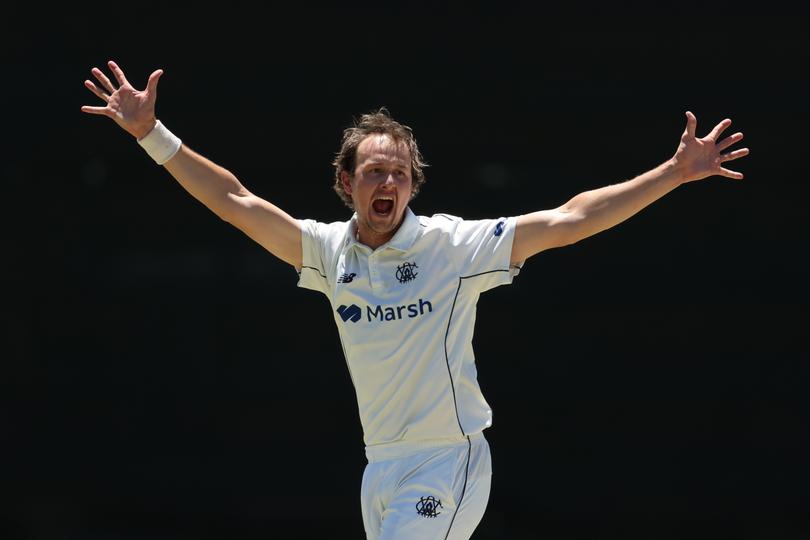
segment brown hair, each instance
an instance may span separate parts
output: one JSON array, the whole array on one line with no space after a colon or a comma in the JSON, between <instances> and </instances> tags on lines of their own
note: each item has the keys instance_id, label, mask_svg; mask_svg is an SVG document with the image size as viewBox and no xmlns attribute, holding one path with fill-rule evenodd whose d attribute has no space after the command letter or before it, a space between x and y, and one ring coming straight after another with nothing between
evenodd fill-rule
<instances>
[{"instance_id":1,"label":"brown hair","mask_svg":"<svg viewBox=\"0 0 810 540\"><path fill-rule=\"evenodd\" d=\"M375 112L363 114L359 120L355 120L353 126L345 129L343 133L341 147L333 162L335 169L335 180L333 188L338 195L349 208L353 209L352 197L345 191L341 179L341 172L345 170L353 177L355 171L357 150L360 144L368 135L376 133L389 135L397 144L404 142L409 150L411 158L411 171L412 181L411 198L415 197L425 180L423 168L428 166L422 157L410 127L395 121L385 107L381 107Z\"/></svg>"}]
</instances>

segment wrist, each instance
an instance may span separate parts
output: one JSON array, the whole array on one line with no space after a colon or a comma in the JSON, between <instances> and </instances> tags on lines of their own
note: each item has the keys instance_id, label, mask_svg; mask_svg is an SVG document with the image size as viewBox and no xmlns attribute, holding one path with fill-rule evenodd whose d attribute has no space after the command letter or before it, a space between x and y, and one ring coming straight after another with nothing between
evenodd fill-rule
<instances>
[{"instance_id":1,"label":"wrist","mask_svg":"<svg viewBox=\"0 0 810 540\"><path fill-rule=\"evenodd\" d=\"M159 120L156 120L153 128L141 137L137 139L138 143L157 164L162 165L171 159L179 150L182 145L182 141L165 127Z\"/></svg>"},{"instance_id":2,"label":"wrist","mask_svg":"<svg viewBox=\"0 0 810 540\"><path fill-rule=\"evenodd\" d=\"M142 139L147 135L153 130L157 123L157 119L153 117L152 119L144 124L130 130L130 133L138 140Z\"/></svg>"},{"instance_id":3,"label":"wrist","mask_svg":"<svg viewBox=\"0 0 810 540\"><path fill-rule=\"evenodd\" d=\"M687 170L673 157L661 164L666 175L671 181L677 185L685 183L689 181Z\"/></svg>"}]
</instances>

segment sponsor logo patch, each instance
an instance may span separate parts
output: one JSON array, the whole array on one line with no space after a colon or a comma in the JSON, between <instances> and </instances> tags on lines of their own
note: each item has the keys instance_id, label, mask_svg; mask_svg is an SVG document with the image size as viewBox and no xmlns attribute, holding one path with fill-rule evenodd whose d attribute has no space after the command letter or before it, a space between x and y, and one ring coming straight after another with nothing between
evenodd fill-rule
<instances>
[{"instance_id":1,"label":"sponsor logo patch","mask_svg":"<svg viewBox=\"0 0 810 540\"><path fill-rule=\"evenodd\" d=\"M358 322L362 316L362 312L360 307L354 304L350 306L343 305L339 306L336 311L340 316L344 323L350 320L354 323Z\"/></svg>"}]
</instances>

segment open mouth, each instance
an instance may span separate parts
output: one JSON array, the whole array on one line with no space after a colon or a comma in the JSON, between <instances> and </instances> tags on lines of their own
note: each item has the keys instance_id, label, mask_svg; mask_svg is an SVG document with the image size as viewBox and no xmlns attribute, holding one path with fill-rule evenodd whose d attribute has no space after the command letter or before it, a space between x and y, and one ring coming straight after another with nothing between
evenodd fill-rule
<instances>
[{"instance_id":1,"label":"open mouth","mask_svg":"<svg viewBox=\"0 0 810 540\"><path fill-rule=\"evenodd\" d=\"M372 207L375 213L385 216L389 215L393 210L394 205L394 201L392 197L384 196L375 199L372 203Z\"/></svg>"}]
</instances>

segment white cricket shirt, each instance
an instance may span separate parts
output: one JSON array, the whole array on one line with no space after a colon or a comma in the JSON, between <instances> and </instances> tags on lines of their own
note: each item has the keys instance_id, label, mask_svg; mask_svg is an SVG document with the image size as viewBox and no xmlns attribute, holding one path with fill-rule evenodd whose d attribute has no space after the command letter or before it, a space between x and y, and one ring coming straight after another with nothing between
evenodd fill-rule
<instances>
[{"instance_id":1,"label":"white cricket shirt","mask_svg":"<svg viewBox=\"0 0 810 540\"><path fill-rule=\"evenodd\" d=\"M395 455L405 448L416 448L477 433L492 425L492 412L478 385L472 343L478 294L499 285L510 283L521 267L510 267L516 217L470 221L444 214L418 218L408 207L402 225L390 241L374 250L356 241L356 214L347 222L324 223L301 219L303 260L297 285L324 293L329 298L356 394L367 456Z\"/></svg>"}]
</instances>

